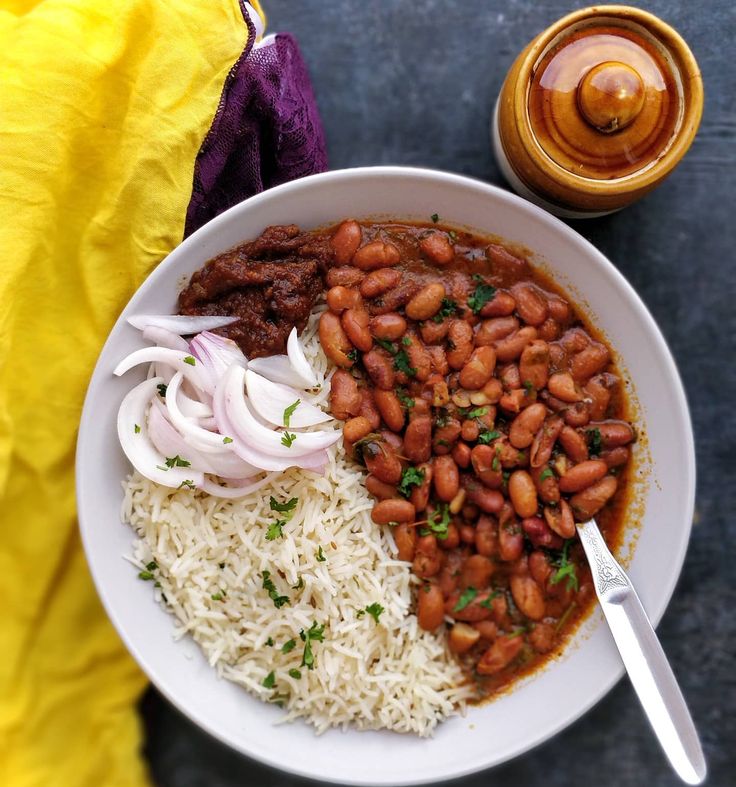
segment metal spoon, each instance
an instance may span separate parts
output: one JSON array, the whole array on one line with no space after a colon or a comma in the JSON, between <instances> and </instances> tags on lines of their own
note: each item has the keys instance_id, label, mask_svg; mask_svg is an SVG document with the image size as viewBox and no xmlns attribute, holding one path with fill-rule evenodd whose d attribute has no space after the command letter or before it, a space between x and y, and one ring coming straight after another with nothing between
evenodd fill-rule
<instances>
[{"instance_id":1,"label":"metal spoon","mask_svg":"<svg viewBox=\"0 0 736 787\"><path fill-rule=\"evenodd\" d=\"M673 768L684 782L694 785L701 784L705 779L707 767L695 726L673 672L638 596L629 579L608 549L595 520L577 524L577 530L591 568L596 592L606 619L631 681L653 729Z\"/></svg>"}]
</instances>

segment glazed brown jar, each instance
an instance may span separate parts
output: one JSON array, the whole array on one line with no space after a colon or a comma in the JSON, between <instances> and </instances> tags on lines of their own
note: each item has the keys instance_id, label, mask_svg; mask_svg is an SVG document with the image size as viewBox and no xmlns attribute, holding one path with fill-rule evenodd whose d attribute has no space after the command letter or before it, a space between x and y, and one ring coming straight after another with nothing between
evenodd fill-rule
<instances>
[{"instance_id":1,"label":"glazed brown jar","mask_svg":"<svg viewBox=\"0 0 736 787\"><path fill-rule=\"evenodd\" d=\"M564 17L536 37L517 57L502 87L493 120L494 150L503 174L516 192L558 215L569 217L593 217L621 209L654 188L671 172L688 149L699 126L703 102L702 80L695 58L679 34L655 16L633 7L613 5L582 9Z\"/></svg>"}]
</instances>

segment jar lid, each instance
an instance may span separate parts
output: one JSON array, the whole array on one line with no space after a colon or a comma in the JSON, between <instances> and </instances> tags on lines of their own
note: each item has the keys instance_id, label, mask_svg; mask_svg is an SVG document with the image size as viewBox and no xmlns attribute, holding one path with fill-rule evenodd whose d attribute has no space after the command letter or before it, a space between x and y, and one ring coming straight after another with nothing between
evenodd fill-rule
<instances>
[{"instance_id":1,"label":"jar lid","mask_svg":"<svg viewBox=\"0 0 736 787\"><path fill-rule=\"evenodd\" d=\"M584 21L569 27L545 49L534 68L527 96L529 123L537 143L552 160L570 172L583 177L604 180L623 177L644 169L664 154L678 133L683 119L684 98L680 74L663 46L640 25L616 24L604 17Z\"/></svg>"}]
</instances>

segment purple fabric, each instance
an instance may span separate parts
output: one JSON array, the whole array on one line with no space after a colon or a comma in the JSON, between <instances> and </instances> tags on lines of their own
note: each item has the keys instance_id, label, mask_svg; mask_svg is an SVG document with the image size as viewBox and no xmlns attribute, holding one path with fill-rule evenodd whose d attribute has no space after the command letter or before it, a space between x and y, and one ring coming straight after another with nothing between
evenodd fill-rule
<instances>
[{"instance_id":1,"label":"purple fabric","mask_svg":"<svg viewBox=\"0 0 736 787\"><path fill-rule=\"evenodd\" d=\"M228 75L212 125L196 158L192 195L187 211L185 237L227 208L274 185L328 169L324 134L305 63L294 38L287 34L276 35L275 42L253 49L254 28L245 9L243 14L250 33L248 45Z\"/></svg>"}]
</instances>

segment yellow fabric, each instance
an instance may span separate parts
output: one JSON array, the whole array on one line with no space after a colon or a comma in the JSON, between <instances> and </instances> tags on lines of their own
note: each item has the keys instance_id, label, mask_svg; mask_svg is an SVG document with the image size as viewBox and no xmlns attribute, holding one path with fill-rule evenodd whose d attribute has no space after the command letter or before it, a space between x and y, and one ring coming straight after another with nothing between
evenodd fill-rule
<instances>
[{"instance_id":1,"label":"yellow fabric","mask_svg":"<svg viewBox=\"0 0 736 787\"><path fill-rule=\"evenodd\" d=\"M101 345L124 304L153 267L181 240L196 155L216 109L227 74L246 44L247 32L237 0L0 0L0 783L6 787L62 787L146 784L148 777L140 756L141 730L134 707L146 681L122 645L98 602L81 550L75 517L73 462L77 427L85 390Z\"/></svg>"}]
</instances>

